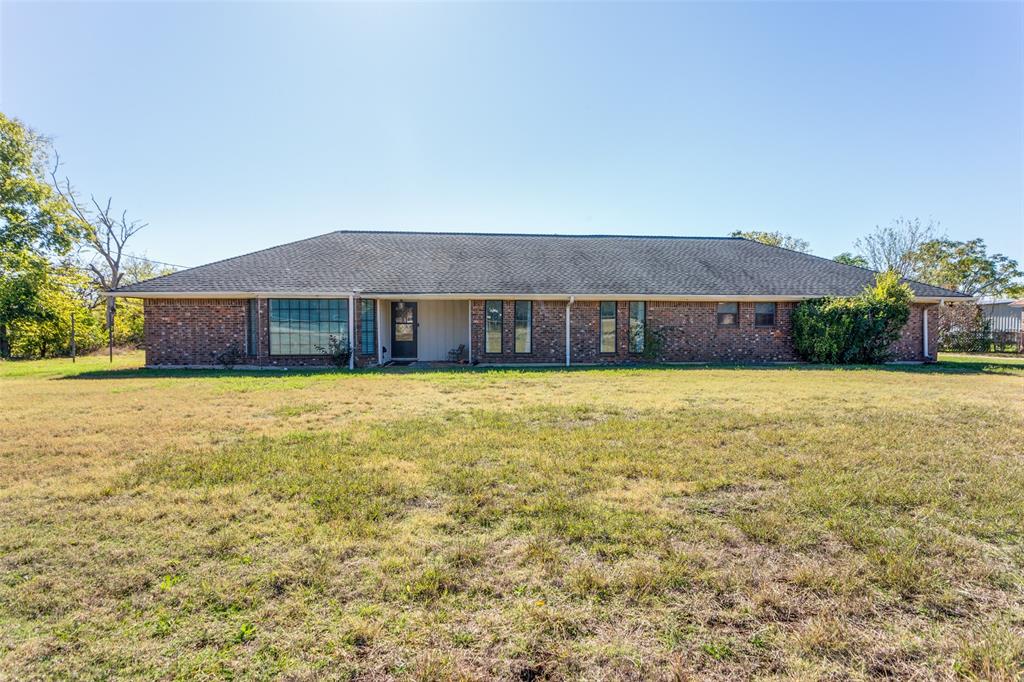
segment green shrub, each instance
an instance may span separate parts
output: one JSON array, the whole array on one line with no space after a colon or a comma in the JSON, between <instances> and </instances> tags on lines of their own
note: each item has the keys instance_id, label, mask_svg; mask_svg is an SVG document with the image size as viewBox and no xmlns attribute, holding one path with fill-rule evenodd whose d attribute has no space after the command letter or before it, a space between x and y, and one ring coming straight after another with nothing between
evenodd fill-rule
<instances>
[{"instance_id":1,"label":"green shrub","mask_svg":"<svg viewBox=\"0 0 1024 682\"><path fill-rule=\"evenodd\" d=\"M898 338L909 317L913 293L897 274L891 271L877 275L875 284L856 297L829 297L803 301L796 306L793 315L793 336L797 353L804 359L811 362L842 364L851 363L880 363L889 359L891 346Z\"/></svg>"}]
</instances>

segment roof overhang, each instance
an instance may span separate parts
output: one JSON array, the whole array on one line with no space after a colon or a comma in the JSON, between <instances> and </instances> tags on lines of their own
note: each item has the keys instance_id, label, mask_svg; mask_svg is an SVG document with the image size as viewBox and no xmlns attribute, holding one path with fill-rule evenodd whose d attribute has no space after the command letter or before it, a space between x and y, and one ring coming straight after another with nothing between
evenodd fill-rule
<instances>
[{"instance_id":1,"label":"roof overhang","mask_svg":"<svg viewBox=\"0 0 1024 682\"><path fill-rule=\"evenodd\" d=\"M571 298L579 301L618 300L700 302L792 302L828 296L833 294L777 295L746 295L724 294L702 295L665 295L633 293L573 294L568 293L532 294L517 292L482 292L438 293L353 291L304 292L279 291L275 292L233 291L201 292L141 292L104 292L104 296L149 299L220 299L279 298L302 299L345 298L354 295L365 298L382 298L412 300L456 300L496 298L526 300L551 300L564 301ZM974 298L966 295L917 296L912 300L916 303L941 303L947 301L966 301Z\"/></svg>"}]
</instances>

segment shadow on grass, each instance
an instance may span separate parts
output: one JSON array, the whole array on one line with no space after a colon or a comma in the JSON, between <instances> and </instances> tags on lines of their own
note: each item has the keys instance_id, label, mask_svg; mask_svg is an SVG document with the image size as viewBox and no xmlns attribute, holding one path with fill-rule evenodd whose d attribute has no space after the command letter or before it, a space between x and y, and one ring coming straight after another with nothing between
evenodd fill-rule
<instances>
[{"instance_id":1,"label":"shadow on grass","mask_svg":"<svg viewBox=\"0 0 1024 682\"><path fill-rule=\"evenodd\" d=\"M481 366L404 367L365 368L352 371L332 368L250 369L182 369L136 368L85 371L53 378L64 380L94 380L148 378L227 378L256 377L268 379L284 379L292 377L382 375L422 375L464 373L485 374L595 372L630 372L716 370L738 370L772 372L834 371L843 372L891 372L917 374L999 374L1011 376L1024 376L1024 361L1007 358L960 358L927 364L837 365L794 363L776 364L730 363L681 364L598 365L565 367L559 366L501 367Z\"/></svg>"}]
</instances>

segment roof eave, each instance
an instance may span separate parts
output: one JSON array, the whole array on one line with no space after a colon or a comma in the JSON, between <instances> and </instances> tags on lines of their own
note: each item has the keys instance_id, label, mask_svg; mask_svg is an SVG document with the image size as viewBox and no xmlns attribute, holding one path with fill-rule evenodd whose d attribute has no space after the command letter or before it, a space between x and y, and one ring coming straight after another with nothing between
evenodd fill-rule
<instances>
[{"instance_id":1,"label":"roof eave","mask_svg":"<svg viewBox=\"0 0 1024 682\"><path fill-rule=\"evenodd\" d=\"M357 290L349 291L292 292L288 291L210 291L202 292L118 291L104 292L104 296L149 299L236 299L259 298L345 298L353 294L367 298L399 298L429 300L455 300L497 298L514 298L523 300L604 300L685 301L793 302L833 295L828 293L789 295L684 294L608 293L591 294L569 293L551 293L535 294L519 292L457 292L437 293ZM962 294L950 294L938 296L914 296L913 301L917 303L941 303L948 300L973 300L973 297Z\"/></svg>"}]
</instances>

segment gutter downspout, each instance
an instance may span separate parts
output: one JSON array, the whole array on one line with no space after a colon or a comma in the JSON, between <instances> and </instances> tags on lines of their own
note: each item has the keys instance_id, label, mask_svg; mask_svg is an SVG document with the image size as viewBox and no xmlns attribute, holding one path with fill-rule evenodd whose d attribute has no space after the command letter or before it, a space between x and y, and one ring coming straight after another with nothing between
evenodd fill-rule
<instances>
[{"instance_id":1,"label":"gutter downspout","mask_svg":"<svg viewBox=\"0 0 1024 682\"><path fill-rule=\"evenodd\" d=\"M570 297L566 304L565 317L565 367L571 367L571 344L570 340L571 328L571 306L574 302L574 296L570 296Z\"/></svg>"},{"instance_id":2,"label":"gutter downspout","mask_svg":"<svg viewBox=\"0 0 1024 682\"><path fill-rule=\"evenodd\" d=\"M349 361L349 369L354 370L355 343L354 336L354 319L355 313L354 304L355 296L354 292L349 295L348 333L350 354Z\"/></svg>"},{"instance_id":3,"label":"gutter downspout","mask_svg":"<svg viewBox=\"0 0 1024 682\"><path fill-rule=\"evenodd\" d=\"M468 334L467 357L467 363L469 366L473 366L473 338L472 315L472 300L468 300Z\"/></svg>"}]
</instances>

